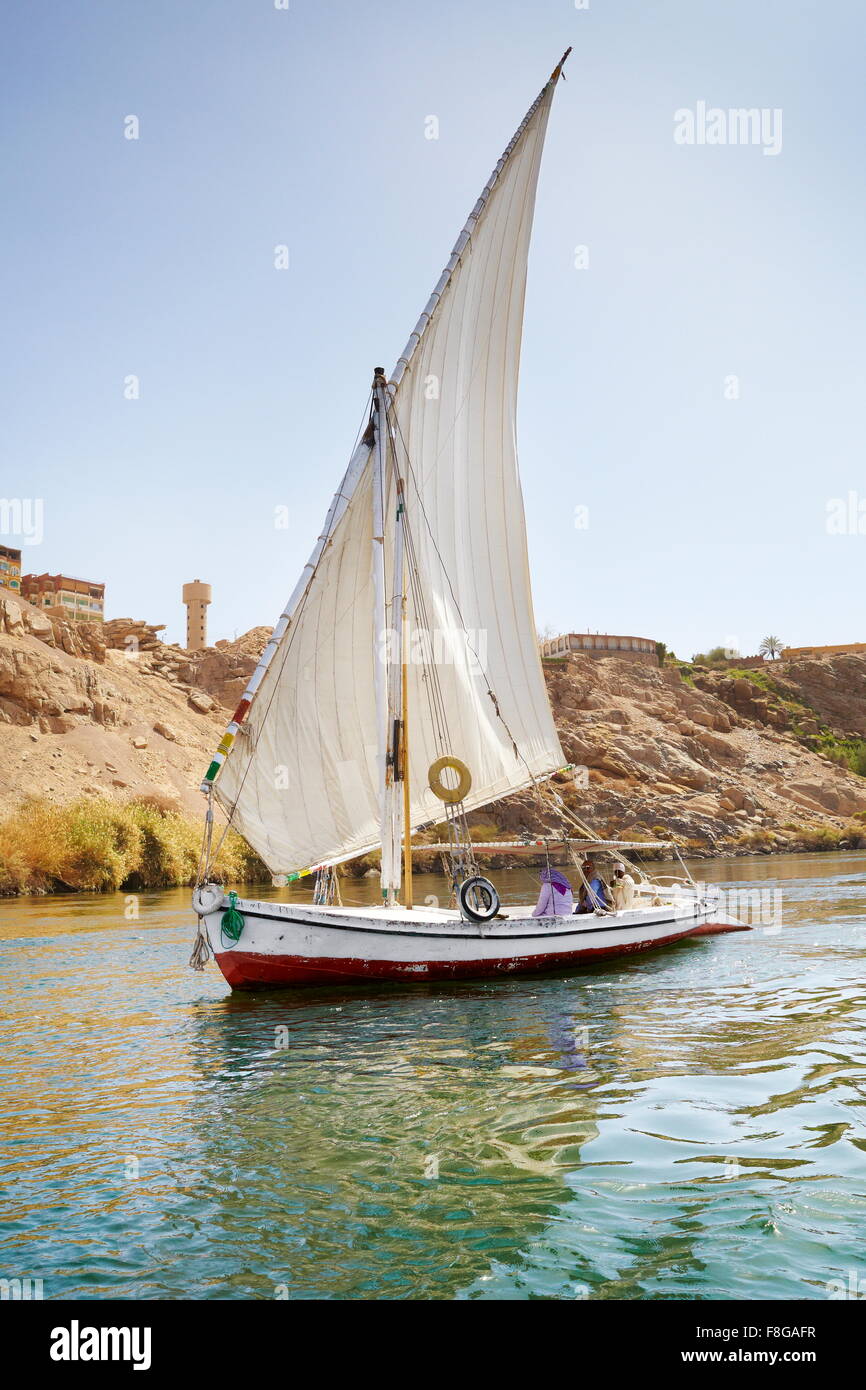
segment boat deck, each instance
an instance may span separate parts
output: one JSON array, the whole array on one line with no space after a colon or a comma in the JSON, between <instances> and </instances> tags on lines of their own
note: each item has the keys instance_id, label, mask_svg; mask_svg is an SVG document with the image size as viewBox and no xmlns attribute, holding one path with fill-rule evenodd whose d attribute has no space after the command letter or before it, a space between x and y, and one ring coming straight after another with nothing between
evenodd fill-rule
<instances>
[{"instance_id":1,"label":"boat deck","mask_svg":"<svg viewBox=\"0 0 866 1390\"><path fill-rule=\"evenodd\" d=\"M622 919L632 922L644 919L651 921L669 917L672 912L694 911L696 904L694 895L667 896L659 903L637 902L622 913L610 910L578 914L562 914L533 917L534 904L502 906L498 916L481 923L466 920L457 908L442 908L422 903L411 909L401 906L387 907L381 904L328 905L290 902L238 900L237 907L243 913L260 912L264 916L313 919L320 917L331 920L345 918L370 925L385 924L392 926L406 925L415 927L458 924L475 930L494 927L505 922L531 922L539 929L550 923L572 923L575 931L601 920L613 922Z\"/></svg>"}]
</instances>

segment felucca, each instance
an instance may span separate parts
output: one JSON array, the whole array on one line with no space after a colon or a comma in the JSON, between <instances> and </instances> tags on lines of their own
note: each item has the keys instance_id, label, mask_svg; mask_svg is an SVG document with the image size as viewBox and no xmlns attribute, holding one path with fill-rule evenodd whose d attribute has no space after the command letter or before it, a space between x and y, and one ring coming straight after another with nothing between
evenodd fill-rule
<instances>
[{"instance_id":1,"label":"felucca","mask_svg":"<svg viewBox=\"0 0 866 1390\"><path fill-rule=\"evenodd\" d=\"M191 963L199 969L211 952L234 988L313 985L396 979L439 980L537 971L641 951L696 934L743 929L689 878L653 883L641 869L625 906L533 916L532 905L502 907L495 886L480 874L467 813L516 792L534 789L541 814L567 810L549 779L565 765L545 688L533 615L516 447L516 404L528 251L541 153L551 105L567 52L524 118L493 171L391 376L375 367L368 419L308 562L204 777L208 806L201 869L193 898L200 925ZM214 880L214 801L262 858L279 884L314 878L312 903L240 900ZM452 906L415 908L412 901L412 834L441 823L453 886ZM580 856L647 847L599 840L574 817L572 833L546 832L531 842L496 849L569 856L583 882ZM355 908L339 904L336 865L380 850L382 905Z\"/></svg>"}]
</instances>

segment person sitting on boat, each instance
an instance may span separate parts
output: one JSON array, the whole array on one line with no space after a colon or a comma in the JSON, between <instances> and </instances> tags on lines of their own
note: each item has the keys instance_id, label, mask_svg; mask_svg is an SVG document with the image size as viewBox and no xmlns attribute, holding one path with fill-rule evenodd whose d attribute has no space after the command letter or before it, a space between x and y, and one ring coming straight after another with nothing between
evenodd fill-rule
<instances>
[{"instance_id":1,"label":"person sitting on boat","mask_svg":"<svg viewBox=\"0 0 866 1390\"><path fill-rule=\"evenodd\" d=\"M625 866L621 861L614 864L613 881L611 887L614 911L627 911L633 906L635 895L635 880L626 870Z\"/></svg>"},{"instance_id":2,"label":"person sitting on boat","mask_svg":"<svg viewBox=\"0 0 866 1390\"><path fill-rule=\"evenodd\" d=\"M569 880L558 870L545 868L541 874L541 890L537 904L533 912L533 917L561 915L571 915L574 905L574 898Z\"/></svg>"},{"instance_id":3,"label":"person sitting on boat","mask_svg":"<svg viewBox=\"0 0 866 1390\"><path fill-rule=\"evenodd\" d=\"M578 904L574 912L580 914L606 910L608 906L608 898L606 886L595 867L594 861L588 857L582 864L581 869L583 882L580 889Z\"/></svg>"}]
</instances>

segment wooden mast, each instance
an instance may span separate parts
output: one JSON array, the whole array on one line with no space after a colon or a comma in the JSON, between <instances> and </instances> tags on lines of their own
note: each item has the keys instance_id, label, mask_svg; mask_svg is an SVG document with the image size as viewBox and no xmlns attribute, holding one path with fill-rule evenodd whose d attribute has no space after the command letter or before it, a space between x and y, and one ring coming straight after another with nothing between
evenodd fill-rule
<instances>
[{"instance_id":1,"label":"wooden mast","mask_svg":"<svg viewBox=\"0 0 866 1390\"><path fill-rule=\"evenodd\" d=\"M386 482L386 402L384 369L377 366L374 370L373 389L375 430L373 456L372 512L373 516L372 557L374 596L373 626L374 664L378 758L381 855L381 881L383 901L389 905L393 902L392 876L393 872L392 849L393 842L390 826L390 799L391 771L388 760L390 738L388 727L388 680L387 649L381 646L386 640L386 586L384 544L385 536L384 502Z\"/></svg>"},{"instance_id":2,"label":"wooden mast","mask_svg":"<svg viewBox=\"0 0 866 1390\"><path fill-rule=\"evenodd\" d=\"M411 798L409 776L408 699L407 659L408 641L408 619L406 595L404 586L402 613L403 638L402 643L402 706L401 710L402 742L401 768L403 783L403 816L404 906L409 909L413 908L413 874L411 832Z\"/></svg>"}]
</instances>

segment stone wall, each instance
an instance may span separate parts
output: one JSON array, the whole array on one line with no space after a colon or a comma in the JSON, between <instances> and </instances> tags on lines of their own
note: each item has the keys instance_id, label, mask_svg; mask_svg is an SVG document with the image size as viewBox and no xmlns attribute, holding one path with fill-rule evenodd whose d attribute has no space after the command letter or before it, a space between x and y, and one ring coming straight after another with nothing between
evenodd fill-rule
<instances>
[{"instance_id":1,"label":"stone wall","mask_svg":"<svg viewBox=\"0 0 866 1390\"><path fill-rule=\"evenodd\" d=\"M541 642L541 654L543 658L555 658L578 652L595 659L614 656L622 660L657 666L656 642L651 639L605 634L578 634L570 633Z\"/></svg>"}]
</instances>

